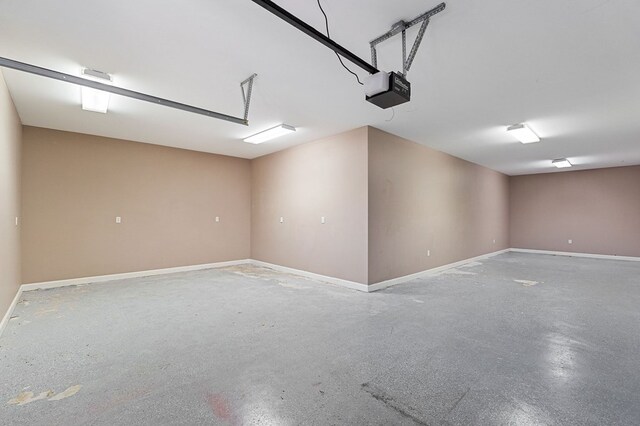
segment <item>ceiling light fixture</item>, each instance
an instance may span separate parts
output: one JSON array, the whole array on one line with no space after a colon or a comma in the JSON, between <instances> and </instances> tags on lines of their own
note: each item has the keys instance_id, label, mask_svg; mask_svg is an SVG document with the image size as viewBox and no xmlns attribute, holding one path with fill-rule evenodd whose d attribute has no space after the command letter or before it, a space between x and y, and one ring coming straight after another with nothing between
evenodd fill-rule
<instances>
[{"instance_id":1,"label":"ceiling light fixture","mask_svg":"<svg viewBox=\"0 0 640 426\"><path fill-rule=\"evenodd\" d=\"M103 91L83 86L81 87L82 105L82 109L88 111L103 113L107 113L110 97L110 93ZM84 68L82 71L82 77L101 83L110 84L112 80L110 75L106 73L90 69Z\"/></svg>"},{"instance_id":2,"label":"ceiling light fixture","mask_svg":"<svg viewBox=\"0 0 640 426\"><path fill-rule=\"evenodd\" d=\"M568 160L564 158L562 159L556 159L552 161L552 163L555 167L560 168L567 168L572 167L572 163Z\"/></svg>"},{"instance_id":3,"label":"ceiling light fixture","mask_svg":"<svg viewBox=\"0 0 640 426\"><path fill-rule=\"evenodd\" d=\"M258 144L296 131L296 128L292 126L284 124L279 125L251 136L244 139L244 142L246 142L254 144Z\"/></svg>"},{"instance_id":4,"label":"ceiling light fixture","mask_svg":"<svg viewBox=\"0 0 640 426\"><path fill-rule=\"evenodd\" d=\"M523 144L539 142L540 138L524 123L512 125L507 128L507 131L517 138Z\"/></svg>"}]
</instances>

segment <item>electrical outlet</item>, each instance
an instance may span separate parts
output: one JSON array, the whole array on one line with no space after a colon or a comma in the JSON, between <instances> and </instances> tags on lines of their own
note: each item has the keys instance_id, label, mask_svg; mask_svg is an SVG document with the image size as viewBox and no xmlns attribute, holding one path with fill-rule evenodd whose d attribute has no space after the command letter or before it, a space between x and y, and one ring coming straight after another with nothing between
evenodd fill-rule
<instances>
[{"instance_id":1,"label":"electrical outlet","mask_svg":"<svg viewBox=\"0 0 640 426\"><path fill-rule=\"evenodd\" d=\"M325 224L326 223L325 218L323 215L321 218L321 224Z\"/></svg>"},{"instance_id":2,"label":"electrical outlet","mask_svg":"<svg viewBox=\"0 0 640 426\"><path fill-rule=\"evenodd\" d=\"M119 216L118 215L115 219L115 223L117 224L121 224L121 217Z\"/></svg>"},{"instance_id":3,"label":"electrical outlet","mask_svg":"<svg viewBox=\"0 0 640 426\"><path fill-rule=\"evenodd\" d=\"M430 257L430 251L428 248L427 252L427 256Z\"/></svg>"},{"instance_id":4,"label":"electrical outlet","mask_svg":"<svg viewBox=\"0 0 640 426\"><path fill-rule=\"evenodd\" d=\"M284 223L284 217L280 217L280 223Z\"/></svg>"},{"instance_id":5,"label":"electrical outlet","mask_svg":"<svg viewBox=\"0 0 640 426\"><path fill-rule=\"evenodd\" d=\"M220 217L218 216L215 217L215 222L220 222Z\"/></svg>"},{"instance_id":6,"label":"electrical outlet","mask_svg":"<svg viewBox=\"0 0 640 426\"><path fill-rule=\"evenodd\" d=\"M15 226L18 226L19 224L19 218L17 217L15 217Z\"/></svg>"},{"instance_id":7,"label":"electrical outlet","mask_svg":"<svg viewBox=\"0 0 640 426\"><path fill-rule=\"evenodd\" d=\"M572 239L569 239L568 242L568 244L572 244Z\"/></svg>"}]
</instances>

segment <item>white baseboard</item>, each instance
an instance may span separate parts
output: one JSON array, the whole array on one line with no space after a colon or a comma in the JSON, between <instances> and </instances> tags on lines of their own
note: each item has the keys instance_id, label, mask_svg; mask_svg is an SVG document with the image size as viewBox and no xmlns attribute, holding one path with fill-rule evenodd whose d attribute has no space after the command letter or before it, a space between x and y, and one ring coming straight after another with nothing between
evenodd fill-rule
<instances>
[{"instance_id":1,"label":"white baseboard","mask_svg":"<svg viewBox=\"0 0 640 426\"><path fill-rule=\"evenodd\" d=\"M117 280L175 273L233 266L252 262L247 259L245 260L240 260L214 263L195 265L167 268L152 270L123 273L70 279L24 284L21 287L21 291L29 291L41 289L47 289L82 284L97 283Z\"/></svg>"},{"instance_id":2,"label":"white baseboard","mask_svg":"<svg viewBox=\"0 0 640 426\"><path fill-rule=\"evenodd\" d=\"M124 273L59 280L25 284L20 287L20 292L61 287L84 284L105 282L117 280L200 270L247 264L266 267L283 272L289 273L359 291L366 292L371 292L412 280L421 277L435 274L439 272L509 251L506 249L445 265L413 274L369 285L283 266L252 259L248 259L224 262L149 270Z\"/></svg>"},{"instance_id":3,"label":"white baseboard","mask_svg":"<svg viewBox=\"0 0 640 426\"><path fill-rule=\"evenodd\" d=\"M577 257L591 258L613 260L636 261L640 261L640 257L609 255L595 254L572 252L552 251L531 249L511 248L510 252L516 252L538 254L542 254L562 256Z\"/></svg>"},{"instance_id":4,"label":"white baseboard","mask_svg":"<svg viewBox=\"0 0 640 426\"><path fill-rule=\"evenodd\" d=\"M640 261L640 257L620 256L527 249L510 248L459 261L400 277L380 282L370 285L318 274L252 259L248 259L214 263L123 273L52 281L25 284L21 285L11 305L0 323L0 336L6 326L23 292L41 289L47 289L74 285L105 282L125 279L217 268L246 264L268 267L279 271L302 276L308 278L333 284L343 287L364 292L372 292L420 278L432 275L476 261L492 257L507 252L516 252L590 258L614 260Z\"/></svg>"},{"instance_id":5,"label":"white baseboard","mask_svg":"<svg viewBox=\"0 0 640 426\"><path fill-rule=\"evenodd\" d=\"M21 286L19 287L15 297L14 298L2 320L0 323L0 338L3 332L10 320L15 308L21 297L23 291Z\"/></svg>"},{"instance_id":6,"label":"white baseboard","mask_svg":"<svg viewBox=\"0 0 640 426\"><path fill-rule=\"evenodd\" d=\"M509 249L502 250L482 255L448 264L422 271L412 274L388 280L369 285L369 292L377 291L388 287L393 286L420 278L433 275L449 269L455 268L469 263L488 258L511 251Z\"/></svg>"},{"instance_id":7,"label":"white baseboard","mask_svg":"<svg viewBox=\"0 0 640 426\"><path fill-rule=\"evenodd\" d=\"M301 276L308 278L333 284L343 287L369 293L370 286L360 283L337 278L318 274L296 269L257 260L251 260L250 263L256 266L261 266L273 269L278 271Z\"/></svg>"}]
</instances>

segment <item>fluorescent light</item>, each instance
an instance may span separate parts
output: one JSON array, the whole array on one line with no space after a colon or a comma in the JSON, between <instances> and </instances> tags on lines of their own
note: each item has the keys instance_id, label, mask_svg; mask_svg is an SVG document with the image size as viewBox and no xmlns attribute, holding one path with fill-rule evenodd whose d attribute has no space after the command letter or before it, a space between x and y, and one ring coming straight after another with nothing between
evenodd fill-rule
<instances>
[{"instance_id":1,"label":"fluorescent light","mask_svg":"<svg viewBox=\"0 0 640 426\"><path fill-rule=\"evenodd\" d=\"M277 126L261 132L251 136L244 139L244 141L250 143L257 144L279 137L292 132L296 131L295 127L284 124L281 124Z\"/></svg>"},{"instance_id":2,"label":"fluorescent light","mask_svg":"<svg viewBox=\"0 0 640 426\"><path fill-rule=\"evenodd\" d=\"M520 124L516 124L508 127L507 131L514 135L520 142L525 144L530 143L539 142L540 139L526 124L522 123Z\"/></svg>"},{"instance_id":3,"label":"fluorescent light","mask_svg":"<svg viewBox=\"0 0 640 426\"><path fill-rule=\"evenodd\" d=\"M86 87L81 87L82 95L82 109L84 110L101 113L107 113L110 97L109 93Z\"/></svg>"},{"instance_id":4,"label":"fluorescent light","mask_svg":"<svg viewBox=\"0 0 640 426\"><path fill-rule=\"evenodd\" d=\"M81 87L82 103L82 109L84 110L101 113L107 113L110 97L110 93L83 86ZM85 68L81 71L83 77L91 80L103 83L111 83L111 76L105 73Z\"/></svg>"},{"instance_id":5,"label":"fluorescent light","mask_svg":"<svg viewBox=\"0 0 640 426\"><path fill-rule=\"evenodd\" d=\"M566 159L562 158L564 159L556 159L552 161L552 163L555 167L560 168L565 168L572 167L572 165L570 161Z\"/></svg>"}]
</instances>

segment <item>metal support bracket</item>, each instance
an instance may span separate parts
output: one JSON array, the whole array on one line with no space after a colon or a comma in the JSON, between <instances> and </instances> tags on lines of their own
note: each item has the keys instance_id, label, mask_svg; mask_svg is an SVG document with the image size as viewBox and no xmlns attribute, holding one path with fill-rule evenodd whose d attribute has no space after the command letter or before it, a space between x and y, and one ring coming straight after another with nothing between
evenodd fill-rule
<instances>
[{"instance_id":1,"label":"metal support bracket","mask_svg":"<svg viewBox=\"0 0 640 426\"><path fill-rule=\"evenodd\" d=\"M392 26L391 30L370 42L372 65L377 68L377 53L376 46L401 32L402 38L402 74L405 78L410 69L422 41L431 17L444 10L446 6L445 2L441 4L417 17L410 22L400 21ZM420 23L421 25L408 57L406 45L406 30Z\"/></svg>"},{"instance_id":2,"label":"metal support bracket","mask_svg":"<svg viewBox=\"0 0 640 426\"><path fill-rule=\"evenodd\" d=\"M244 106L244 120L247 121L248 119L249 109L251 100L252 90L254 79L258 76L254 72L250 77L243 81L240 85L242 93ZM247 87L246 92L245 91L245 86Z\"/></svg>"},{"instance_id":3,"label":"metal support bracket","mask_svg":"<svg viewBox=\"0 0 640 426\"><path fill-rule=\"evenodd\" d=\"M45 68L40 67L6 58L0 56L0 66L65 82L81 86L89 87L95 89L155 104L209 117L247 126L248 124L248 114L251 95L251 91L255 74L250 77L241 84L243 88L243 96L245 107L243 118L232 116L209 110L150 95L91 80ZM246 97L244 91L244 84L248 82L248 92Z\"/></svg>"}]
</instances>

